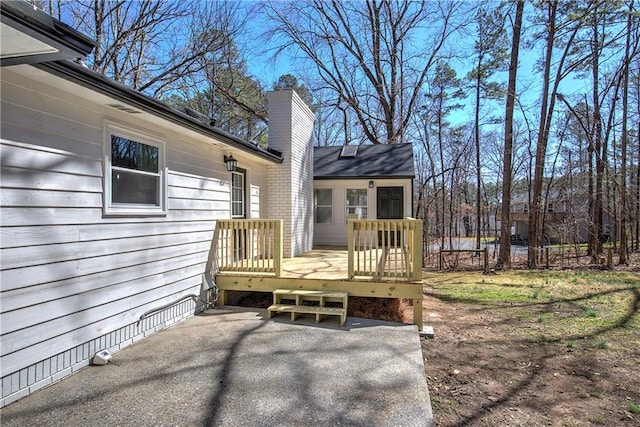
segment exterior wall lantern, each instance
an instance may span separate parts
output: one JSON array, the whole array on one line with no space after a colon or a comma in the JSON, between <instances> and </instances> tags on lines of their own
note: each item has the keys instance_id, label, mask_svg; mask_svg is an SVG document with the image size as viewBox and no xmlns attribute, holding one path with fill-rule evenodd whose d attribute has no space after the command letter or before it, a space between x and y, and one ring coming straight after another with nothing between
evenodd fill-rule
<instances>
[{"instance_id":1,"label":"exterior wall lantern","mask_svg":"<svg viewBox=\"0 0 640 427\"><path fill-rule=\"evenodd\" d=\"M237 165L237 161L232 155L226 156L225 154L224 159L224 163L225 161L227 171L232 172L236 170Z\"/></svg>"},{"instance_id":2,"label":"exterior wall lantern","mask_svg":"<svg viewBox=\"0 0 640 427\"><path fill-rule=\"evenodd\" d=\"M374 181L372 180L370 180L368 184L368 187L372 189L374 188Z\"/></svg>"}]
</instances>

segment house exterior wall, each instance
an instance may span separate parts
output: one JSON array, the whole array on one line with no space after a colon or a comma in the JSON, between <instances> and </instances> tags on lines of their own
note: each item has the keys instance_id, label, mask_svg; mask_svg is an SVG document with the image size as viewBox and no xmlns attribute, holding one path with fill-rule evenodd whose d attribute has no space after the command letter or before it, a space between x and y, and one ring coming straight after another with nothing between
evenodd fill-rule
<instances>
[{"instance_id":1,"label":"house exterior wall","mask_svg":"<svg viewBox=\"0 0 640 427\"><path fill-rule=\"evenodd\" d=\"M172 303L189 294L203 295L210 283L211 261L217 248L212 247L212 236L217 218L230 218L230 174L224 166L225 145L146 113L128 114L108 106L106 97L28 66L2 68L1 165L1 268L0 277L2 301L0 309L1 346L0 407L56 381L87 365L96 352L105 349L115 352L142 338L195 313L197 306L191 298L137 322L143 313ZM104 171L103 134L106 120L166 140L167 211L165 216L105 216L103 212ZM239 166L247 169L249 216L258 217L265 212L266 164L241 153L234 152Z\"/></svg>"},{"instance_id":2,"label":"house exterior wall","mask_svg":"<svg viewBox=\"0 0 640 427\"><path fill-rule=\"evenodd\" d=\"M293 89L268 92L269 147L282 152L284 160L283 164L268 166L268 191L267 216L273 219L283 219L284 234L283 253L285 257L294 257L312 249L314 232L313 209L313 157L312 136L314 115Z\"/></svg>"},{"instance_id":3,"label":"house exterior wall","mask_svg":"<svg viewBox=\"0 0 640 427\"><path fill-rule=\"evenodd\" d=\"M347 246L347 229L346 196L348 189L367 189L367 219L377 219L377 187L403 187L404 216L409 217L413 215L412 208L412 184L411 179L374 179L374 188L368 188L370 179L328 180L314 180L314 189L332 189L332 220L330 224L315 224L314 246Z\"/></svg>"}]
</instances>

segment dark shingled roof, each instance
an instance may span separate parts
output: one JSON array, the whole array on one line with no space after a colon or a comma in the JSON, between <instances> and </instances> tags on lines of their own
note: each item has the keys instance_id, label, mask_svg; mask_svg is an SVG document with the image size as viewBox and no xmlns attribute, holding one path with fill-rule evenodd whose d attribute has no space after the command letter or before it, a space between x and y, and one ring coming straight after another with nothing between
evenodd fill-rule
<instances>
[{"instance_id":1,"label":"dark shingled roof","mask_svg":"<svg viewBox=\"0 0 640 427\"><path fill-rule=\"evenodd\" d=\"M354 178L414 178L414 164L412 144L380 144L378 145L359 145L355 158L340 158L342 146L314 147L314 179Z\"/></svg>"}]
</instances>

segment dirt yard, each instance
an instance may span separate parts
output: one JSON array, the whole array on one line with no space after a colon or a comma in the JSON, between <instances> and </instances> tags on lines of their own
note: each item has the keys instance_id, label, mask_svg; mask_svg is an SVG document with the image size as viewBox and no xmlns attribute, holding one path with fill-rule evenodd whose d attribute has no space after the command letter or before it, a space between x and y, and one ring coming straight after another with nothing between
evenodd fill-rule
<instances>
[{"instance_id":1,"label":"dirt yard","mask_svg":"<svg viewBox=\"0 0 640 427\"><path fill-rule=\"evenodd\" d=\"M426 277L424 309L426 324L435 327L435 339L423 340L423 351L436 426L588 426L592 425L640 426L640 272L532 272L520 271L486 276L479 273L428 273Z\"/></svg>"}]
</instances>

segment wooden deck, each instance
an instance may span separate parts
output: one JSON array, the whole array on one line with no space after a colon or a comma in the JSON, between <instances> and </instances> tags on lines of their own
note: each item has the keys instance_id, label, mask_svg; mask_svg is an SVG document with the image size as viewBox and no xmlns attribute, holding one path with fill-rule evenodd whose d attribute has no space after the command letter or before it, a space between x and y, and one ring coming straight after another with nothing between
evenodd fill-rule
<instances>
[{"instance_id":1,"label":"wooden deck","mask_svg":"<svg viewBox=\"0 0 640 427\"><path fill-rule=\"evenodd\" d=\"M352 296L383 298L402 298L412 300L414 309L414 323L422 330L423 324L422 313L423 285L422 281L410 281L405 278L348 278L348 250L333 248L318 248L301 256L282 259L282 274L278 277L267 273L223 271L216 275L216 284L220 290L220 302L225 305L228 291L247 291L270 292L280 288L307 290L345 292Z\"/></svg>"},{"instance_id":2,"label":"wooden deck","mask_svg":"<svg viewBox=\"0 0 640 427\"><path fill-rule=\"evenodd\" d=\"M283 277L302 278L332 280L339 280L346 279L348 268L348 254L346 249L332 248L319 248L294 258L288 258L284 260L283 267Z\"/></svg>"}]
</instances>

